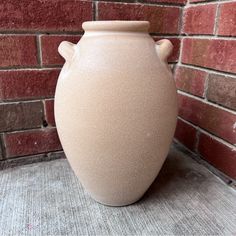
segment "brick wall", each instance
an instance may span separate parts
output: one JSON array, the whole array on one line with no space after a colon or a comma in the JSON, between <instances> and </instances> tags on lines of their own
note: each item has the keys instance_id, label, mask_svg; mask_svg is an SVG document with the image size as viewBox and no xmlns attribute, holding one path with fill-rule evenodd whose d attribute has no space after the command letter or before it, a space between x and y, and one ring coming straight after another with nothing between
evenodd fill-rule
<instances>
[{"instance_id":1,"label":"brick wall","mask_svg":"<svg viewBox=\"0 0 236 236\"><path fill-rule=\"evenodd\" d=\"M170 39L175 47L173 55L169 59L169 63L172 64L179 93L179 102L180 108L178 124L176 131L175 138L189 149L200 155L211 164L231 178L236 178L236 156L235 152L236 134L236 97L236 27L236 3L231 3L227 1L213 1L209 2L193 0L152 0L100 1L62 0L58 1L50 0L1 0L0 5L0 125L0 164L2 168L15 165L19 162L31 162L61 157L63 154L56 130L53 112L53 100L57 78L64 60L57 54L57 48L62 39L76 43L83 33L81 27L82 21L95 20L149 20L151 24L150 31L155 40L166 38Z\"/></svg>"},{"instance_id":2,"label":"brick wall","mask_svg":"<svg viewBox=\"0 0 236 236\"><path fill-rule=\"evenodd\" d=\"M236 179L236 84L236 1L218 1L190 0L183 9L181 35L182 41L179 61L175 69L175 78L177 86L179 90L179 119L175 137L190 150L196 153L213 166L232 178Z\"/></svg>"}]
</instances>

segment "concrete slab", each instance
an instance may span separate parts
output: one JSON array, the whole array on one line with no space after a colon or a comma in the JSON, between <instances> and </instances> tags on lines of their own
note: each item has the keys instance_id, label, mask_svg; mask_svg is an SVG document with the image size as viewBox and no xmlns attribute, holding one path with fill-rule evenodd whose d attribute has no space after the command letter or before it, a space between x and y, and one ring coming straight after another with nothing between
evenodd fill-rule
<instances>
[{"instance_id":1,"label":"concrete slab","mask_svg":"<svg viewBox=\"0 0 236 236\"><path fill-rule=\"evenodd\" d=\"M125 207L118 207L114 208L101 205L92 200L84 190L73 173L66 159L57 160L33 164L0 171L0 235L126 235L236 235L236 192L204 167L176 149L172 148L160 174L144 197L138 203Z\"/></svg>"}]
</instances>

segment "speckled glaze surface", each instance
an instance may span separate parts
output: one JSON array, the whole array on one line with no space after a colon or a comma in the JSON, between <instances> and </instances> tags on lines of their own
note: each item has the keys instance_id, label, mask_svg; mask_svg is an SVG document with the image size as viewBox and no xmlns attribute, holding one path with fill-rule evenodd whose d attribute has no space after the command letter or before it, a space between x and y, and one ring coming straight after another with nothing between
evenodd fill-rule
<instances>
[{"instance_id":1,"label":"speckled glaze surface","mask_svg":"<svg viewBox=\"0 0 236 236\"><path fill-rule=\"evenodd\" d=\"M158 174L167 155L173 136L176 124L177 110L177 104L176 89L172 75L167 63L167 58L170 54L173 46L168 40L161 40L155 43L148 33L149 22L143 21L98 21L82 23L85 33L77 45L66 42L62 42L59 47L59 52L66 60L58 80L55 98L55 116L58 132L63 148L71 166L85 189L95 200L103 204L114 206L121 206L130 204L141 198Z\"/></svg>"}]
</instances>

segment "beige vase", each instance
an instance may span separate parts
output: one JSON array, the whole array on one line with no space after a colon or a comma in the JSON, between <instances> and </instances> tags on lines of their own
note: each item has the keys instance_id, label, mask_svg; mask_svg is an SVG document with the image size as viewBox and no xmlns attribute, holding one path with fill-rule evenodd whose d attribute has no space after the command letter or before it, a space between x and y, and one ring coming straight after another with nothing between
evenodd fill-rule
<instances>
[{"instance_id":1,"label":"beige vase","mask_svg":"<svg viewBox=\"0 0 236 236\"><path fill-rule=\"evenodd\" d=\"M59 136L65 153L72 168L87 192L97 201L105 205L118 206L128 205L140 199L152 183L158 174L168 153L176 125L177 107L176 89L172 75L167 63L167 58L172 51L172 44L167 40L160 40L156 44L148 33L149 21L97 21L83 23L84 35L76 45L68 42L62 42L59 47L59 52L66 60L59 77L56 90L55 101L55 118Z\"/></svg>"}]
</instances>

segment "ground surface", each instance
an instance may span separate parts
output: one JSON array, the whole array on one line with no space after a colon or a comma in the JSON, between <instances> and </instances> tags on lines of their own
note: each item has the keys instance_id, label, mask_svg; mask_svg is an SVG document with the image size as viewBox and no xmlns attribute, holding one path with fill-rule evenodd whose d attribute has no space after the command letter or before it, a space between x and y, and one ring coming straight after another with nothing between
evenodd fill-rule
<instances>
[{"instance_id":1,"label":"ground surface","mask_svg":"<svg viewBox=\"0 0 236 236\"><path fill-rule=\"evenodd\" d=\"M172 148L159 176L144 197L137 203L126 207L114 208L101 205L92 200L84 191L71 169L66 159L28 165L0 171L0 235L120 235L236 235L236 192L202 166L176 149Z\"/></svg>"}]
</instances>

